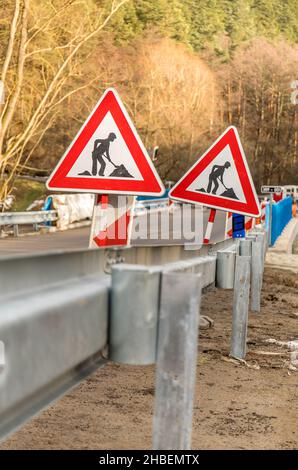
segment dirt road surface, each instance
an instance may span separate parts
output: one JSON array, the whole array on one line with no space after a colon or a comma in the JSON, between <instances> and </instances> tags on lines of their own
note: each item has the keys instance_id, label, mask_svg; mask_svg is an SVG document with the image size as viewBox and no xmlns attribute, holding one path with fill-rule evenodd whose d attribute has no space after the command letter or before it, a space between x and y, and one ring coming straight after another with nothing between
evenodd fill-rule
<instances>
[{"instance_id":1,"label":"dirt road surface","mask_svg":"<svg viewBox=\"0 0 298 470\"><path fill-rule=\"evenodd\" d=\"M248 332L248 344L247 365L231 361L228 355L231 329L232 292L216 290L203 296L202 313L210 316L216 321L213 329L201 331L199 341L199 354L197 368L197 382L193 424L193 449L298 449L298 371L289 370L290 359L287 349L263 341L271 338L283 341L298 340L298 277L292 272L266 268L263 289L261 314L250 313ZM150 449L151 443L155 372L153 366L137 367L110 364L96 373L62 399L42 413L1 445L0 449Z\"/></svg>"}]
</instances>

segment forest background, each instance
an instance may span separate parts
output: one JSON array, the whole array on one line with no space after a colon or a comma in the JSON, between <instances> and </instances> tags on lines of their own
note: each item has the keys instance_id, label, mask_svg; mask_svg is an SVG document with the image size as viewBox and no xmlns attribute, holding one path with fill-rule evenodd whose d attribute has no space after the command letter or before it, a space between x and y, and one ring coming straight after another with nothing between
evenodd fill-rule
<instances>
[{"instance_id":1,"label":"forest background","mask_svg":"<svg viewBox=\"0 0 298 470\"><path fill-rule=\"evenodd\" d=\"M159 154L155 164L163 180L176 181L195 160L229 124L237 126L247 155L257 189L263 184L298 184L298 108L295 104L295 82L298 78L298 0L30 0L0 0L0 73L2 96L0 104L0 201L14 190L16 178L21 175L47 175L61 156L105 89L112 86L118 90L148 150L159 145Z\"/></svg>"}]
</instances>

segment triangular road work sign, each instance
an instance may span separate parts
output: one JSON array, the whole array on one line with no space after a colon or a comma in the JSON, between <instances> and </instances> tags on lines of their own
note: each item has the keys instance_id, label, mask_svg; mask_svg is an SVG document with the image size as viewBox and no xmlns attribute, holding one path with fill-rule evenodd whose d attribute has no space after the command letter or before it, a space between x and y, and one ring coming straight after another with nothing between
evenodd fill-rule
<instances>
[{"instance_id":1,"label":"triangular road work sign","mask_svg":"<svg viewBox=\"0 0 298 470\"><path fill-rule=\"evenodd\" d=\"M160 195L164 193L165 189L145 148L119 96L115 90L108 88L70 145L47 181L47 186L49 190L88 192L107 194L131 194Z\"/></svg>"},{"instance_id":2,"label":"triangular road work sign","mask_svg":"<svg viewBox=\"0 0 298 470\"><path fill-rule=\"evenodd\" d=\"M257 217L260 215L260 208L257 196L249 169L236 127L233 126L228 128L189 170L171 190L169 194L170 198L180 201L195 203L222 210Z\"/></svg>"}]
</instances>

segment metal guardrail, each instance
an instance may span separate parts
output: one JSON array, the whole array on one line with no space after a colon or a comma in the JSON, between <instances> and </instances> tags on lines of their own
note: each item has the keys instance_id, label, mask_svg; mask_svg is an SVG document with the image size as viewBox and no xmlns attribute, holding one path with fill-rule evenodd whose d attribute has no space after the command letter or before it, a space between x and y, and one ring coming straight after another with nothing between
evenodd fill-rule
<instances>
[{"instance_id":1,"label":"metal guardrail","mask_svg":"<svg viewBox=\"0 0 298 470\"><path fill-rule=\"evenodd\" d=\"M104 364L102 353L108 342L109 293L111 289L111 276L107 275L113 265L122 262L155 266L170 261L163 269L195 270L202 274L202 286L215 283L215 256L207 257L205 247L202 251L205 256L189 259L195 252L188 252L179 247L135 247L125 250L81 250L70 252L45 253L33 256L17 256L0 259L0 341L4 346L5 363L0 372L0 439L10 433L40 410L75 384L92 371ZM131 296L127 292L127 306L131 305ZM142 295L148 299L145 295L147 291L142 291ZM184 256L186 261L179 261Z\"/></svg>"},{"instance_id":2,"label":"metal guardrail","mask_svg":"<svg viewBox=\"0 0 298 470\"><path fill-rule=\"evenodd\" d=\"M37 229L37 224L43 223L45 222L56 221L58 217L56 210L50 210L48 211L12 212L4 212L0 213L0 227L6 225L12 225L14 228L14 236L18 236L18 225L34 225Z\"/></svg>"},{"instance_id":3,"label":"metal guardrail","mask_svg":"<svg viewBox=\"0 0 298 470\"><path fill-rule=\"evenodd\" d=\"M178 261L152 267L136 265L120 264L113 267L112 280L110 330L110 358L116 362L128 364L153 364L156 360L156 346L159 318L159 305L161 285L161 274L168 273L194 273L199 275L201 289L215 283L216 256L202 256L182 261ZM131 299L133 299L134 305L131 309Z\"/></svg>"},{"instance_id":4,"label":"metal guardrail","mask_svg":"<svg viewBox=\"0 0 298 470\"><path fill-rule=\"evenodd\" d=\"M157 383L159 387L156 398L155 429L159 429L155 443L156 448L188 448L190 441L191 417L195 369L197 328L196 312L198 312L201 289L215 283L218 263L216 265L217 251L234 254L239 271L248 281L249 277L246 265L250 264L250 257L243 256L242 270L233 240L228 240L212 247L204 246L199 250L193 251L184 250L182 246L133 247L120 250L82 250L41 254L33 256L17 256L0 259L0 342L2 349L2 365L0 362L0 439L4 438L69 389L98 368L104 365L107 359L130 364L145 364L157 362ZM245 297L238 288L234 291L233 346L234 355L245 355L249 284L245 282ZM164 377L175 377L177 373L181 382L179 399L175 405L182 421L185 414L184 404L188 403L187 426L178 426L177 434L170 433L174 440L165 442L163 429L171 427L176 418L171 410L164 412L163 402L167 388L174 404L177 385L176 378L168 389ZM256 311L259 305L260 288L254 287L254 279L261 279L265 249L265 236L258 232L253 234L252 251L253 257L261 259L252 269L252 295L258 296ZM166 338L178 338L184 360L172 360L173 340L165 342ZM185 330L194 332L191 343L178 320L180 312L185 322ZM234 276L235 264L227 263L222 275ZM161 327L168 332L165 339L158 334ZM183 365L192 363L190 377Z\"/></svg>"},{"instance_id":5,"label":"metal guardrail","mask_svg":"<svg viewBox=\"0 0 298 470\"><path fill-rule=\"evenodd\" d=\"M37 412L104 363L101 353L107 342L108 303L110 278L103 273L102 252L87 252L61 253L50 255L28 256L5 259L0 262L0 340L4 346L4 364L0 372L0 438L13 431Z\"/></svg>"}]
</instances>

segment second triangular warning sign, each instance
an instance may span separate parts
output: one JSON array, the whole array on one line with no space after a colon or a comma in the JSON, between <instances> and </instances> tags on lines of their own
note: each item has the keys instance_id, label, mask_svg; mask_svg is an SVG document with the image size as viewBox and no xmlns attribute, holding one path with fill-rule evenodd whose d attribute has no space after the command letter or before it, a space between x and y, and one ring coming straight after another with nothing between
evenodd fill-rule
<instances>
[{"instance_id":1,"label":"second triangular warning sign","mask_svg":"<svg viewBox=\"0 0 298 470\"><path fill-rule=\"evenodd\" d=\"M206 206L236 213L258 217L260 214L260 208L257 196L245 156L236 127L229 127L181 179L170 191L170 197L180 201L198 203Z\"/></svg>"},{"instance_id":2,"label":"second triangular warning sign","mask_svg":"<svg viewBox=\"0 0 298 470\"><path fill-rule=\"evenodd\" d=\"M88 192L110 194L138 194L159 195L164 193L164 187L145 148L116 91L109 88L104 94L52 173L47 182L47 186L49 190Z\"/></svg>"}]
</instances>

